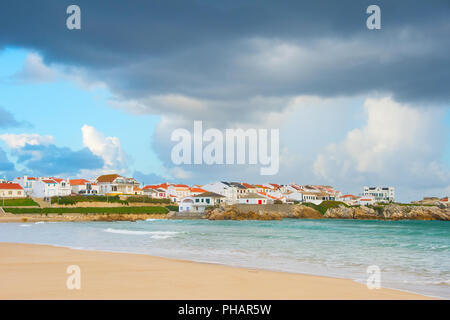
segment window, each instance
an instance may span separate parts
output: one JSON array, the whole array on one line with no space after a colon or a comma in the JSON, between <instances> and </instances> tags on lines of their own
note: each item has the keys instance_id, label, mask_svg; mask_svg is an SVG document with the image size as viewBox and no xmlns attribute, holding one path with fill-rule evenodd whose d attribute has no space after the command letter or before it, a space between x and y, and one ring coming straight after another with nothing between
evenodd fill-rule
<instances>
[{"instance_id":1,"label":"window","mask_svg":"<svg viewBox=\"0 0 450 320\"><path fill-rule=\"evenodd\" d=\"M208 197L206 200L206 203L210 204L208 203L210 203L210 199Z\"/></svg>"},{"instance_id":2,"label":"window","mask_svg":"<svg viewBox=\"0 0 450 320\"><path fill-rule=\"evenodd\" d=\"M12 195L12 191L10 191L9 190L8 195Z\"/></svg>"},{"instance_id":3,"label":"window","mask_svg":"<svg viewBox=\"0 0 450 320\"><path fill-rule=\"evenodd\" d=\"M197 199L196 197L195 202L198 203L199 201L198 197Z\"/></svg>"},{"instance_id":4,"label":"window","mask_svg":"<svg viewBox=\"0 0 450 320\"><path fill-rule=\"evenodd\" d=\"M17 194L20 195L22 194L21 191L18 191Z\"/></svg>"}]
</instances>

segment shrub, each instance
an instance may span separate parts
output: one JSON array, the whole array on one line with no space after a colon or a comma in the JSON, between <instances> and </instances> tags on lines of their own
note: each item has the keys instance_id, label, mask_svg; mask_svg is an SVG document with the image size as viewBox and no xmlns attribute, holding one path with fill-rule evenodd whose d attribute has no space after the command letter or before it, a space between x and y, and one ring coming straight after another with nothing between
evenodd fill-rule
<instances>
[{"instance_id":1,"label":"shrub","mask_svg":"<svg viewBox=\"0 0 450 320\"><path fill-rule=\"evenodd\" d=\"M170 211L174 211L178 212L179 210L179 206L173 205L169 205L164 208L166 208Z\"/></svg>"},{"instance_id":2,"label":"shrub","mask_svg":"<svg viewBox=\"0 0 450 320\"><path fill-rule=\"evenodd\" d=\"M131 196L126 199L128 200L121 200L119 195L113 196L108 196L98 195L86 196L76 195L74 196L52 197L51 202L52 204L69 205L74 205L79 202L101 202L118 203L127 205L130 203L145 203L154 204L152 203L161 204L170 204L172 203L170 199L157 199L151 198L147 196Z\"/></svg>"},{"instance_id":3,"label":"shrub","mask_svg":"<svg viewBox=\"0 0 450 320\"><path fill-rule=\"evenodd\" d=\"M107 213L116 214L164 214L168 213L169 209L165 207L157 206L152 206L150 207L89 207L67 208L5 208L5 211L10 213L17 214L61 214L68 213L91 214L102 213L109 214Z\"/></svg>"},{"instance_id":4,"label":"shrub","mask_svg":"<svg viewBox=\"0 0 450 320\"><path fill-rule=\"evenodd\" d=\"M325 214L328 209L338 207L342 205L346 207L350 207L348 205L343 202L337 201L328 200L324 201L319 205L307 202L301 203L304 205L312 208L318 211L323 215Z\"/></svg>"},{"instance_id":5,"label":"shrub","mask_svg":"<svg viewBox=\"0 0 450 320\"><path fill-rule=\"evenodd\" d=\"M151 203L166 204L170 204L172 200L168 199L161 199L153 198L146 196L131 196L133 197L128 197L127 200L130 203Z\"/></svg>"},{"instance_id":6,"label":"shrub","mask_svg":"<svg viewBox=\"0 0 450 320\"><path fill-rule=\"evenodd\" d=\"M97 195L93 196L72 196L56 197L52 197L51 199L51 203L53 204L68 205L74 205L79 202L104 202L115 203L128 204L128 201L122 200L121 200L119 196L104 196Z\"/></svg>"},{"instance_id":7,"label":"shrub","mask_svg":"<svg viewBox=\"0 0 450 320\"><path fill-rule=\"evenodd\" d=\"M4 206L39 206L35 201L29 198L24 198L20 199L4 199ZM0 200L0 205L3 205L3 200Z\"/></svg>"}]
</instances>

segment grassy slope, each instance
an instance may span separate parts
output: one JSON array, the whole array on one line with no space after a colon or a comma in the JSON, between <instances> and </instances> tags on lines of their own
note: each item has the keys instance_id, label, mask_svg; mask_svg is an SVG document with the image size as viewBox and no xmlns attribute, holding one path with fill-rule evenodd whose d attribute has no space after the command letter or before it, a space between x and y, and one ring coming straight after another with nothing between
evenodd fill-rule
<instances>
[{"instance_id":1,"label":"grassy slope","mask_svg":"<svg viewBox=\"0 0 450 320\"><path fill-rule=\"evenodd\" d=\"M155 199L147 197L141 197L143 196L137 197L130 197L126 200L121 200L119 196L66 196L64 197L53 197L51 201L53 205L57 203L61 205L74 205L80 202L106 202L126 204L134 202L156 203L161 204L169 204L171 203L170 199Z\"/></svg>"},{"instance_id":2,"label":"grassy slope","mask_svg":"<svg viewBox=\"0 0 450 320\"><path fill-rule=\"evenodd\" d=\"M27 198L23 198L25 199L5 199L4 201L4 205L3 204L3 200L4 199L0 200L0 205L2 206L39 206L36 202L31 199Z\"/></svg>"},{"instance_id":3,"label":"grassy slope","mask_svg":"<svg viewBox=\"0 0 450 320\"><path fill-rule=\"evenodd\" d=\"M74 208L4 208L5 211L10 213L17 214L57 214L76 213L87 214L91 213L120 214L165 214L170 211L166 207L156 206L151 207L110 207L104 208L100 207Z\"/></svg>"},{"instance_id":4,"label":"grassy slope","mask_svg":"<svg viewBox=\"0 0 450 320\"><path fill-rule=\"evenodd\" d=\"M348 207L348 205L343 202L337 201L324 201L319 205L318 205L311 203L307 203L309 202L301 203L304 205L312 208L318 211L323 215L324 215L329 208L333 208L338 207L341 205Z\"/></svg>"}]
</instances>

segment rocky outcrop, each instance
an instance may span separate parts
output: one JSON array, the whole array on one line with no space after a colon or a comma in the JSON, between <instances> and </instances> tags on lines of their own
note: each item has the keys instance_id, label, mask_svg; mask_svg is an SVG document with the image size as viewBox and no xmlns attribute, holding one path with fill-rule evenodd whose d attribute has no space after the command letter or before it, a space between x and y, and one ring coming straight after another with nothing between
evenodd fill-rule
<instances>
[{"instance_id":1,"label":"rocky outcrop","mask_svg":"<svg viewBox=\"0 0 450 320\"><path fill-rule=\"evenodd\" d=\"M219 209L219 208L212 210L206 212L206 218L210 220L282 220L281 214L273 212L268 212L262 211L256 212L252 211L246 212L240 211L232 206L224 209Z\"/></svg>"},{"instance_id":2,"label":"rocky outcrop","mask_svg":"<svg viewBox=\"0 0 450 320\"><path fill-rule=\"evenodd\" d=\"M323 219L324 217L320 212L314 209L304 205L298 205L294 206L293 211L292 213L288 213L283 216L283 218L287 218L308 219Z\"/></svg>"},{"instance_id":3,"label":"rocky outcrop","mask_svg":"<svg viewBox=\"0 0 450 320\"><path fill-rule=\"evenodd\" d=\"M178 219L182 220L199 219L205 219L205 213L187 212L176 212L172 211L167 214L167 219Z\"/></svg>"},{"instance_id":4,"label":"rocky outcrop","mask_svg":"<svg viewBox=\"0 0 450 320\"><path fill-rule=\"evenodd\" d=\"M324 216L325 218L338 219L360 219L365 220L372 219L382 219L374 209L366 207L350 207L340 206L340 207L328 209Z\"/></svg>"},{"instance_id":5,"label":"rocky outcrop","mask_svg":"<svg viewBox=\"0 0 450 320\"><path fill-rule=\"evenodd\" d=\"M435 206L410 206L391 204L384 206L378 206L371 208L362 206L360 207L347 207L343 206L328 209L324 217L334 219L368 219L391 220L443 220L447 221L450 220L450 208L442 208Z\"/></svg>"},{"instance_id":6,"label":"rocky outcrop","mask_svg":"<svg viewBox=\"0 0 450 320\"><path fill-rule=\"evenodd\" d=\"M232 206L224 208L218 208L213 210L207 211L205 217L210 220L282 220L283 218L306 219L322 219L323 217L321 213L316 210L306 206L300 205L293 206L285 206L290 210L271 211L267 210L249 211L243 210L242 207Z\"/></svg>"},{"instance_id":7,"label":"rocky outcrop","mask_svg":"<svg viewBox=\"0 0 450 320\"><path fill-rule=\"evenodd\" d=\"M394 220L406 219L417 220L450 220L450 208L440 208L436 206L408 206L390 205L385 207L383 211L383 215L385 219Z\"/></svg>"}]
</instances>

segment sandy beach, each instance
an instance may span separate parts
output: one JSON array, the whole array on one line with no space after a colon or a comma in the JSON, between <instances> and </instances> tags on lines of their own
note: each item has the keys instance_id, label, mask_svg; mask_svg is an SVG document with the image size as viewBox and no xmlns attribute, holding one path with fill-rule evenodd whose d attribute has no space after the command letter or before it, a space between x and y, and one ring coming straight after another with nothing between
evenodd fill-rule
<instances>
[{"instance_id":1,"label":"sandy beach","mask_svg":"<svg viewBox=\"0 0 450 320\"><path fill-rule=\"evenodd\" d=\"M370 290L364 285L350 280L241 268L171 259L135 254L88 251L42 245L7 243L0 243L0 299L429 299L421 295L388 289ZM69 275L66 271L69 265L78 265L81 271L81 290L68 290L66 284Z\"/></svg>"}]
</instances>

